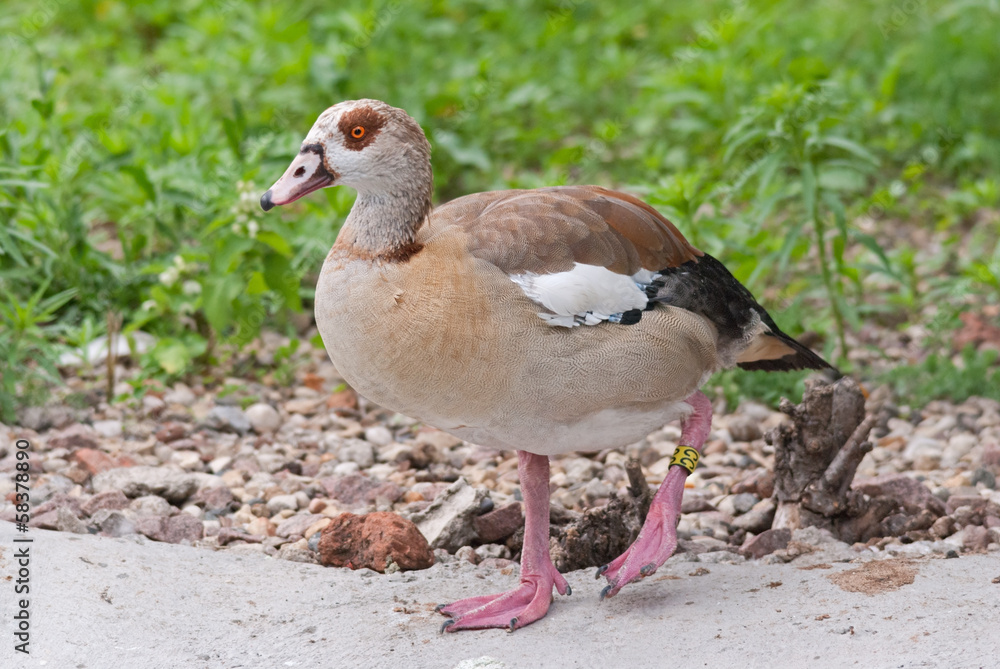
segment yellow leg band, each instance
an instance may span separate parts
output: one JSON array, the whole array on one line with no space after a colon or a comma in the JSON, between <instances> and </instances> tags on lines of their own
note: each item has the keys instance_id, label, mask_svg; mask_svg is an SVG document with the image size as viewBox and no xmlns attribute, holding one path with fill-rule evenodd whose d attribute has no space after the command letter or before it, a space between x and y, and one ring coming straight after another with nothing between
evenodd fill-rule
<instances>
[{"instance_id":1,"label":"yellow leg band","mask_svg":"<svg viewBox=\"0 0 1000 669\"><path fill-rule=\"evenodd\" d=\"M678 465L687 470L691 474L697 466L700 456L699 452L692 447L680 445L675 450L670 461L670 466Z\"/></svg>"}]
</instances>

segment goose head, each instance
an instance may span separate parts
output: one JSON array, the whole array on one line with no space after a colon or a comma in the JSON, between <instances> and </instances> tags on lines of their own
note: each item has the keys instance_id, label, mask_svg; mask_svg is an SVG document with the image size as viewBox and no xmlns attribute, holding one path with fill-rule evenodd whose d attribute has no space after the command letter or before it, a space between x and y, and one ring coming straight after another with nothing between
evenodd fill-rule
<instances>
[{"instance_id":1,"label":"goose head","mask_svg":"<svg viewBox=\"0 0 1000 669\"><path fill-rule=\"evenodd\" d=\"M320 115L303 141L299 152L285 172L261 198L261 206L266 212L277 205L288 204L316 190L330 186L345 185L355 188L361 197L417 199L429 208L432 181L430 165L430 146L420 126L404 111L377 100L362 99L341 102L327 109Z\"/></svg>"}]
</instances>

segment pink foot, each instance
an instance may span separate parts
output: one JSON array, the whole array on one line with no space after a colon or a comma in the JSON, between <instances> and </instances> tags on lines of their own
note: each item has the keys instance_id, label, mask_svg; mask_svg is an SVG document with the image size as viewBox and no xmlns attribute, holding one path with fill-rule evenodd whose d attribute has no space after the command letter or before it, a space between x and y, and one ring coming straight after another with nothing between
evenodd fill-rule
<instances>
[{"instance_id":1,"label":"pink foot","mask_svg":"<svg viewBox=\"0 0 1000 669\"><path fill-rule=\"evenodd\" d=\"M442 631L456 631L464 629L506 628L510 631L523 627L545 616L552 600L552 589L554 585L560 594L571 594L571 589L564 578L549 561L542 574L522 575L520 587L504 593L469 598L437 608L440 612L452 618L443 624Z\"/></svg>"},{"instance_id":2,"label":"pink foot","mask_svg":"<svg viewBox=\"0 0 1000 669\"><path fill-rule=\"evenodd\" d=\"M610 584L601 591L601 598L613 596L629 583L653 574L673 553L677 546L676 527L679 516L685 481L689 472L681 466L672 466L653 499L645 521L639 535L633 543L622 555L598 570L597 576L605 576ZM680 443L694 448L700 452L711 426L711 404L701 392L697 392L686 400L695 410L683 423Z\"/></svg>"},{"instance_id":3,"label":"pink foot","mask_svg":"<svg viewBox=\"0 0 1000 669\"><path fill-rule=\"evenodd\" d=\"M551 603L553 585L560 594L571 595L571 590L564 577L555 569L549 554L549 504L548 500L549 464L547 457L518 450L518 466L525 513L525 531L521 563L521 582L519 588L500 594L474 597L438 607L438 611L451 618L442 625L442 631L456 631L465 629L506 628L510 631L523 627L545 616Z\"/></svg>"}]
</instances>

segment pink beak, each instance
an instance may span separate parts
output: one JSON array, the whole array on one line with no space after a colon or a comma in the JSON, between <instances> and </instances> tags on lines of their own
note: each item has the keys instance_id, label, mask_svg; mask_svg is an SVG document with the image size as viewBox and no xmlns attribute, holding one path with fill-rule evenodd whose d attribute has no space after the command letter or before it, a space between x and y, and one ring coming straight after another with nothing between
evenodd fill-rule
<instances>
[{"instance_id":1,"label":"pink beak","mask_svg":"<svg viewBox=\"0 0 1000 669\"><path fill-rule=\"evenodd\" d=\"M282 176L278 180L261 198L260 203L263 210L268 211L277 205L285 205L321 188L332 185L336 177L327 170L324 164L322 145L312 144L303 147Z\"/></svg>"}]
</instances>

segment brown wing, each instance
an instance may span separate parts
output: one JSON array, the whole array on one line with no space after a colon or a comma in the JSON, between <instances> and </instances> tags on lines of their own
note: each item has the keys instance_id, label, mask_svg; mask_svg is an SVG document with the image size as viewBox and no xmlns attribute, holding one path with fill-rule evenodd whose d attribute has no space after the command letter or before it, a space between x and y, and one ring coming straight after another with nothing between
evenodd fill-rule
<instances>
[{"instance_id":1,"label":"brown wing","mask_svg":"<svg viewBox=\"0 0 1000 669\"><path fill-rule=\"evenodd\" d=\"M545 274L570 270L577 263L601 266L618 273L630 275L642 269L656 271L700 258L703 254L689 243L674 225L653 208L632 196L596 186L569 186L536 189L486 192L460 198L433 210L428 232L432 234L436 225L460 226L467 237L469 253L493 264L509 274Z\"/></svg>"}]
</instances>

